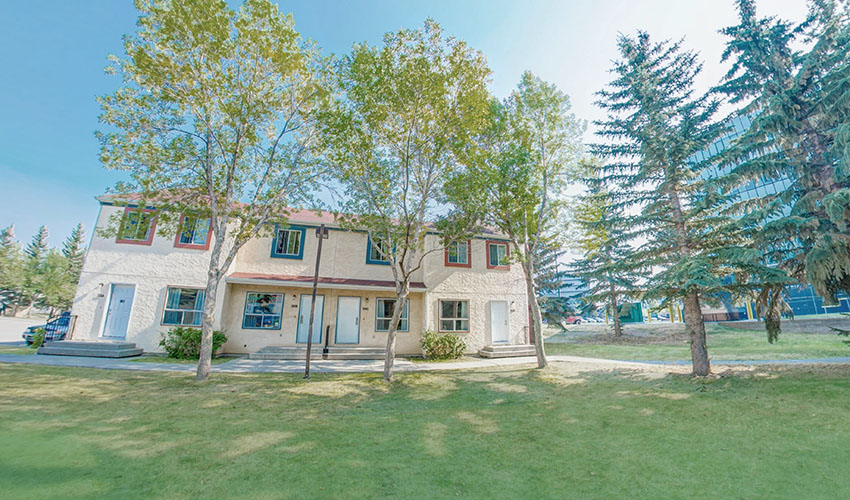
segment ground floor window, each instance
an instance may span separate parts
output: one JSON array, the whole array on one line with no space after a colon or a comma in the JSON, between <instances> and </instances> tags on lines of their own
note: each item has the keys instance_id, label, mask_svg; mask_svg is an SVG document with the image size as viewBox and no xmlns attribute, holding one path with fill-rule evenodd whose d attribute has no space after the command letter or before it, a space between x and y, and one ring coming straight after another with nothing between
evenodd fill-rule
<instances>
[{"instance_id":1,"label":"ground floor window","mask_svg":"<svg viewBox=\"0 0 850 500\"><path fill-rule=\"evenodd\" d=\"M281 317L283 306L283 294L247 292L246 303L242 327L248 329L281 329Z\"/></svg>"},{"instance_id":2,"label":"ground floor window","mask_svg":"<svg viewBox=\"0 0 850 500\"><path fill-rule=\"evenodd\" d=\"M440 330L446 332L465 332L469 331L469 305L467 300L440 300Z\"/></svg>"},{"instance_id":3,"label":"ground floor window","mask_svg":"<svg viewBox=\"0 0 850 500\"><path fill-rule=\"evenodd\" d=\"M204 302L204 291L199 289L168 287L167 295L162 322L163 325L187 326L200 326L202 321Z\"/></svg>"},{"instance_id":4,"label":"ground floor window","mask_svg":"<svg viewBox=\"0 0 850 500\"><path fill-rule=\"evenodd\" d=\"M395 308L396 299L377 299L376 308L376 331L388 331ZM399 324L398 331L409 331L409 301L405 301L405 304L401 314L401 318Z\"/></svg>"}]
</instances>

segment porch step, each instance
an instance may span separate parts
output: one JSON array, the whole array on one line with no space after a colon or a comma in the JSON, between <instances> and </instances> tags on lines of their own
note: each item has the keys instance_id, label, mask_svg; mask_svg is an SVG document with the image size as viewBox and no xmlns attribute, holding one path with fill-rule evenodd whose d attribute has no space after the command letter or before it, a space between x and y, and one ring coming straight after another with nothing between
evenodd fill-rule
<instances>
[{"instance_id":1,"label":"porch step","mask_svg":"<svg viewBox=\"0 0 850 500\"><path fill-rule=\"evenodd\" d=\"M305 360L307 349L305 346L268 346L248 355L249 359L268 360ZM312 347L311 354L311 360L321 360L323 347L319 345Z\"/></svg>"},{"instance_id":2,"label":"porch step","mask_svg":"<svg viewBox=\"0 0 850 500\"><path fill-rule=\"evenodd\" d=\"M384 359L386 355L386 349L377 347L341 346L330 346L328 349L327 359L350 360L373 360Z\"/></svg>"},{"instance_id":3,"label":"porch step","mask_svg":"<svg viewBox=\"0 0 850 500\"><path fill-rule=\"evenodd\" d=\"M142 355L143 351L142 348L137 347L135 343L119 341L72 341L65 340L57 341L45 342L43 346L38 349L37 354L48 355L82 356L89 357L122 358Z\"/></svg>"},{"instance_id":4,"label":"porch step","mask_svg":"<svg viewBox=\"0 0 850 500\"><path fill-rule=\"evenodd\" d=\"M478 355L485 358L502 358L511 357L534 356L536 353L534 346L529 344L518 345L504 344L490 344L479 350Z\"/></svg>"}]
</instances>

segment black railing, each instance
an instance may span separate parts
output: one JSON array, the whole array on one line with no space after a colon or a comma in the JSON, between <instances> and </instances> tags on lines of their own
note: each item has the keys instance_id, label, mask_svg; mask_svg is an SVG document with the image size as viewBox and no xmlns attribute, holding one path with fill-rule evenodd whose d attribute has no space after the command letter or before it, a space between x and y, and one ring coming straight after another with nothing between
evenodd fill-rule
<instances>
[{"instance_id":1,"label":"black railing","mask_svg":"<svg viewBox=\"0 0 850 500\"><path fill-rule=\"evenodd\" d=\"M48 320L44 327L45 332L44 339L45 342L50 341L66 340L71 338L77 317L75 315L71 315L69 311L66 311L58 316L50 318Z\"/></svg>"}]
</instances>

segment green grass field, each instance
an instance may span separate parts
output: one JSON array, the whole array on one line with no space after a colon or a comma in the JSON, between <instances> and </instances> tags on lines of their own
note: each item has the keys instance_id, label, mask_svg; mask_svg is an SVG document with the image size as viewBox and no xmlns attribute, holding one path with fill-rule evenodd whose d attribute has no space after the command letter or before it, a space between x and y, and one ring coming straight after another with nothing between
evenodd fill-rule
<instances>
[{"instance_id":1,"label":"green grass field","mask_svg":"<svg viewBox=\"0 0 850 500\"><path fill-rule=\"evenodd\" d=\"M835 334L815 333L781 333L779 340L773 344L767 342L764 331L743 330L710 323L707 327L707 341L709 354L713 359L724 360L805 359L850 356L850 347L845 338ZM626 360L690 360L690 349L686 338L682 335L653 339L651 343L641 343L627 340L620 342L598 335L571 335L557 335L546 343L546 354L555 354ZM602 327L595 329L602 333Z\"/></svg>"},{"instance_id":2,"label":"green grass field","mask_svg":"<svg viewBox=\"0 0 850 500\"><path fill-rule=\"evenodd\" d=\"M378 375L317 375L308 383L295 374L215 375L208 383L198 384L185 374L147 373L0 364L0 478L4 498L24 499L95 498L143 499L390 498L790 498L850 498L846 467L850 428L845 423L850 408L848 367L747 372L704 380L663 374L579 373L571 364L557 363L545 370L515 369L399 375L392 387L383 383Z\"/></svg>"}]
</instances>

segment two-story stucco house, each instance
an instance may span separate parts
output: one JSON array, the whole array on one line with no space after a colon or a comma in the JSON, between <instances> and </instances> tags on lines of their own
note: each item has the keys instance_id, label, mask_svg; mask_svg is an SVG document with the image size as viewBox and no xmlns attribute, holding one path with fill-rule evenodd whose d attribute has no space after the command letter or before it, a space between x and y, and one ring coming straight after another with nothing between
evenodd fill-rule
<instances>
[{"instance_id":1,"label":"two-story stucco house","mask_svg":"<svg viewBox=\"0 0 850 500\"><path fill-rule=\"evenodd\" d=\"M365 232L341 230L330 213L303 211L292 214L289 227L276 227L273 236L254 239L241 248L222 282L217 298L214 329L224 330L228 339L222 350L226 353L254 353L272 347L299 347L307 342L311 290L318 242L315 228L324 223L330 230L322 251L313 338L318 350L384 349L386 333L395 305L393 276ZM103 238L95 232L87 254L72 312L77 317L73 340L127 340L148 351L158 351L161 334L176 326L200 326L210 247L210 220L185 215L175 237L165 238L155 233L156 222L127 207L116 205L112 196L101 196L97 227L107 226L110 216L123 212L122 230L117 238ZM398 355L421 355L420 341L423 331L456 332L464 338L471 353L489 346L519 346L528 344L528 310L521 267L509 263L509 244L497 234L484 234L443 249L437 235L429 235L426 244L431 250L412 284L397 342Z\"/></svg>"}]
</instances>

